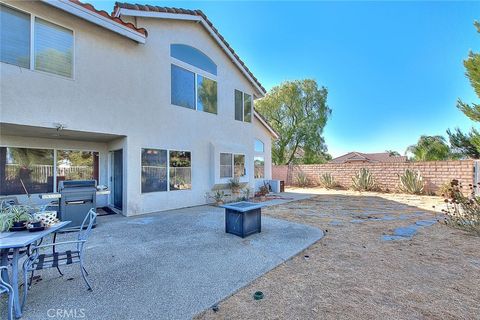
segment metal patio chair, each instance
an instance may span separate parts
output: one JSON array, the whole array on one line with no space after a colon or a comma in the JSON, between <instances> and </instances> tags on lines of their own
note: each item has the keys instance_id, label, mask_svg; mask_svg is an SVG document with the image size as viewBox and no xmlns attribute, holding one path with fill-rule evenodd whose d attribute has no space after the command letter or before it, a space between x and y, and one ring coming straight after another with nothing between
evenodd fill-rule
<instances>
[{"instance_id":1,"label":"metal patio chair","mask_svg":"<svg viewBox=\"0 0 480 320\"><path fill-rule=\"evenodd\" d=\"M92 291L91 285L87 279L88 274L84 266L84 246L92 230L95 219L97 215L93 207L87 214L82 223L78 235L77 240L60 242L56 242L44 245L34 246L31 249L31 253L24 263L24 281L25 285L23 303L25 303L27 295L27 292L31 285L35 271L44 269L55 268L61 273L58 267L62 265L67 265L79 263L83 279L84 279L89 291ZM74 250L60 251L54 251L51 253L41 253L39 249L50 248L54 248L64 245L75 245ZM30 271L31 273L30 280L27 286L28 274Z\"/></svg>"},{"instance_id":2,"label":"metal patio chair","mask_svg":"<svg viewBox=\"0 0 480 320\"><path fill-rule=\"evenodd\" d=\"M13 297L14 299L13 293L13 289L10 285L10 284L6 282L0 277L0 294L7 293L8 295L8 300L7 304L8 308L7 314L8 316L8 320L12 320L13 318ZM8 272L8 270L7 266L0 266L0 272Z\"/></svg>"}]
</instances>

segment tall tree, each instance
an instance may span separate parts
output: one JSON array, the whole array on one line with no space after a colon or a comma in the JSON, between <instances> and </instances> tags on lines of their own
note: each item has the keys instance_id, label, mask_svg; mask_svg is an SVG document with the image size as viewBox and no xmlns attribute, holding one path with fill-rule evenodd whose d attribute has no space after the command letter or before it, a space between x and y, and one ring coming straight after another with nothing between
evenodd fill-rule
<instances>
[{"instance_id":1,"label":"tall tree","mask_svg":"<svg viewBox=\"0 0 480 320\"><path fill-rule=\"evenodd\" d=\"M409 152L413 154L413 160L418 161L427 161L446 160L451 157L451 152L450 148L446 142L445 138L441 136L428 136L422 135L416 144L408 147L406 152Z\"/></svg>"},{"instance_id":2,"label":"tall tree","mask_svg":"<svg viewBox=\"0 0 480 320\"><path fill-rule=\"evenodd\" d=\"M473 128L468 134L463 133L460 129L457 129L453 132L447 129L447 134L449 135L450 143L456 151L463 155L474 158L479 158L480 154L480 135L478 131ZM480 98L480 54L478 53L470 52L468 58L463 62L466 69L466 75L470 82L478 98ZM480 122L480 104L473 103L469 104L459 99L456 107L461 110L467 117L476 122ZM478 32L480 33L480 23L476 22L474 24Z\"/></svg>"},{"instance_id":3,"label":"tall tree","mask_svg":"<svg viewBox=\"0 0 480 320\"><path fill-rule=\"evenodd\" d=\"M307 79L285 82L271 89L267 95L256 103L256 107L261 114L265 117L268 122L279 134L280 138L275 141L272 147L272 159L275 164L289 164L293 162L299 150L303 150L303 157L307 162L320 161L326 156L327 148L323 136L323 130L331 113L331 109L327 105L327 90L324 86L319 88L315 80Z\"/></svg>"},{"instance_id":4,"label":"tall tree","mask_svg":"<svg viewBox=\"0 0 480 320\"><path fill-rule=\"evenodd\" d=\"M389 154L389 156L400 156L400 153L398 151L392 150L386 150L385 152Z\"/></svg>"}]
</instances>

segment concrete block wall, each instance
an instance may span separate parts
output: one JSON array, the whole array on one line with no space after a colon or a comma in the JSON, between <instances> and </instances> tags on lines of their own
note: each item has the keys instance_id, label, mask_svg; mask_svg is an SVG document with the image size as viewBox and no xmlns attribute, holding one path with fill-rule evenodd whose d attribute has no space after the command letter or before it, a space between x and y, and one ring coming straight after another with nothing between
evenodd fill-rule
<instances>
[{"instance_id":1,"label":"concrete block wall","mask_svg":"<svg viewBox=\"0 0 480 320\"><path fill-rule=\"evenodd\" d=\"M284 180L287 185L295 185L300 172L306 174L312 186L319 185L319 179L322 174L327 173L332 174L336 182L343 187L348 188L352 185L352 177L362 168L368 168L373 175L379 186L382 190L391 192L398 191L399 175L403 173L407 168L420 171L426 185L425 189L427 193L437 193L443 184L448 183L453 179L458 179L466 187L470 184L474 184L474 160L458 160L454 161L441 161L419 162L395 163L358 163L336 164L326 164L283 166L272 166L272 175L273 179Z\"/></svg>"}]
</instances>

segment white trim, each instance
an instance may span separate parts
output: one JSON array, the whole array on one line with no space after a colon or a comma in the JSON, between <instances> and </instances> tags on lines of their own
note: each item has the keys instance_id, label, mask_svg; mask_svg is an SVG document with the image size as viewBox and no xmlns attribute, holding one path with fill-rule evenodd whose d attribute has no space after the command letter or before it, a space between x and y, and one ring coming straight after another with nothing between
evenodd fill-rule
<instances>
[{"instance_id":1,"label":"white trim","mask_svg":"<svg viewBox=\"0 0 480 320\"><path fill-rule=\"evenodd\" d=\"M115 12L115 17L119 17L122 15L126 16L145 17L166 19L179 20L186 20L191 21L200 22L204 27L216 41L225 52L231 59L233 63L237 66L244 75L253 85L257 90L260 97L264 97L265 94L261 87L256 83L250 75L235 57L220 38L218 36L208 24L203 17L189 14L168 13L160 12L153 12L138 10L134 10L121 8Z\"/></svg>"},{"instance_id":2,"label":"white trim","mask_svg":"<svg viewBox=\"0 0 480 320\"><path fill-rule=\"evenodd\" d=\"M146 36L141 33L131 29L99 14L92 11L72 2L68 0L40 0L47 4L67 12L78 17L95 24L140 43L144 44L146 41Z\"/></svg>"},{"instance_id":3,"label":"white trim","mask_svg":"<svg viewBox=\"0 0 480 320\"><path fill-rule=\"evenodd\" d=\"M268 123L263 120L256 111L255 109L254 111L254 116L259 120L261 124L263 124L276 140L277 138L278 140L279 136Z\"/></svg>"}]
</instances>

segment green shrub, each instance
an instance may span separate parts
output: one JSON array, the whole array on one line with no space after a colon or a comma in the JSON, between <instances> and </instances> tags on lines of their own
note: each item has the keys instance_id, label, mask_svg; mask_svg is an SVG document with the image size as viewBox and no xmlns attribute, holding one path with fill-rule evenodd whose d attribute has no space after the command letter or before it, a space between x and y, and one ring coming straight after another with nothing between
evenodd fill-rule
<instances>
[{"instance_id":1,"label":"green shrub","mask_svg":"<svg viewBox=\"0 0 480 320\"><path fill-rule=\"evenodd\" d=\"M298 186L304 188L309 186L310 182L308 176L303 172L298 172L296 177L296 181Z\"/></svg>"},{"instance_id":2,"label":"green shrub","mask_svg":"<svg viewBox=\"0 0 480 320\"><path fill-rule=\"evenodd\" d=\"M407 168L404 173L399 176L399 188L402 192L412 194L420 194L424 193L424 188L425 184L421 175L419 171L414 171Z\"/></svg>"},{"instance_id":3,"label":"green shrub","mask_svg":"<svg viewBox=\"0 0 480 320\"><path fill-rule=\"evenodd\" d=\"M352 183L352 188L357 191L373 191L378 189L377 186L376 182L373 176L368 169L362 167L352 179L353 185Z\"/></svg>"},{"instance_id":4,"label":"green shrub","mask_svg":"<svg viewBox=\"0 0 480 320\"><path fill-rule=\"evenodd\" d=\"M321 175L319 181L321 186L327 189L332 189L336 187L337 185L336 180L335 182L334 178L331 173L325 173Z\"/></svg>"}]
</instances>

